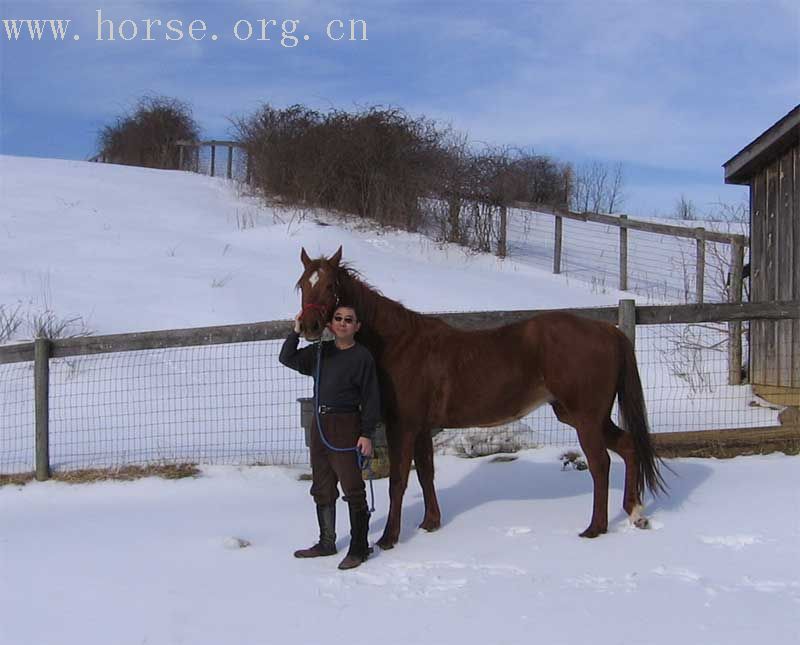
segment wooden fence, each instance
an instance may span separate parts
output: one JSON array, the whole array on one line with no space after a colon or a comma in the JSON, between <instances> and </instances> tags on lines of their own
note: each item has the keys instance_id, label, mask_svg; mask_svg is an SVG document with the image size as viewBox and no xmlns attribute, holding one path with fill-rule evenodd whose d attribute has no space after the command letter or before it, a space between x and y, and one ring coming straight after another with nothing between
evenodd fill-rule
<instances>
[{"instance_id":1,"label":"wooden fence","mask_svg":"<svg viewBox=\"0 0 800 645\"><path fill-rule=\"evenodd\" d=\"M590 212L579 213L546 205L523 202L513 202L510 207L517 209L552 215L555 219L555 226L553 262L553 274L560 274L562 269L563 219L602 224L619 228L619 290L628 291L628 231L632 230L696 240L696 256L695 303L702 303L706 300L704 290L706 267L706 242L713 242L729 245L730 276L729 295L729 302L741 302L743 290L743 274L745 249L749 244L749 239L743 235L717 232L700 227L688 227L631 219L624 215L619 216ZM499 236L496 253L502 257L506 255L508 246L506 238L507 224L507 209L503 208L500 213Z\"/></svg>"},{"instance_id":2,"label":"wooden fence","mask_svg":"<svg viewBox=\"0 0 800 645\"><path fill-rule=\"evenodd\" d=\"M50 477L49 440L49 359L144 350L213 345L283 339L292 327L291 321L272 321L240 325L221 326L52 340L38 339L29 343L0 347L0 364L34 362L36 479L42 480ZM579 309L560 309L588 318L616 324L635 342L636 326L681 323L726 322L740 325L744 321L756 319L796 319L800 310L800 301L773 303L744 303L660 306L635 306L634 300L621 300L619 306ZM434 315L460 329L485 329L527 319L545 310L526 310L439 314ZM731 360L741 360L741 339L738 348L730 353ZM729 365L729 369L739 371L741 362ZM800 429L793 427L788 430L795 433ZM762 433L773 428L761 428Z\"/></svg>"},{"instance_id":3,"label":"wooden fence","mask_svg":"<svg viewBox=\"0 0 800 645\"><path fill-rule=\"evenodd\" d=\"M210 148L209 175L213 177L218 175L216 167L217 148L227 148L227 156L225 178L230 179L234 178L233 165L234 149L247 150L241 142L225 140L210 140L206 141L181 141L175 142L179 149L179 168L199 173L199 153L201 148ZM249 184L251 179L250 155L246 153L244 182Z\"/></svg>"},{"instance_id":4,"label":"wooden fence","mask_svg":"<svg viewBox=\"0 0 800 645\"><path fill-rule=\"evenodd\" d=\"M243 144L237 141L223 140L189 141L181 140L174 143L178 150L178 169L196 172L200 172L200 151L205 148L209 149L210 155L208 175L213 176L222 176L217 169L217 148L223 148L227 150L225 170L224 176L228 179L234 179L234 149L244 150L246 155L244 179L245 183L250 183L251 177L250 159ZM104 154L100 153L89 158L89 162L105 163L109 161Z\"/></svg>"}]
</instances>

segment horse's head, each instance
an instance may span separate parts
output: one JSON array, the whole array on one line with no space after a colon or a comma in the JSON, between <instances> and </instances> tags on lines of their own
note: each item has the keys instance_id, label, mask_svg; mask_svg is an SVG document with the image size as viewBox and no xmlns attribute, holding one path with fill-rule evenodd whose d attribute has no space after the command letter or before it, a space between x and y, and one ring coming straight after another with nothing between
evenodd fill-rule
<instances>
[{"instance_id":1,"label":"horse's head","mask_svg":"<svg viewBox=\"0 0 800 645\"><path fill-rule=\"evenodd\" d=\"M317 340L322 334L326 325L330 321L337 304L337 275L342 254L341 245L337 252L327 259L323 257L316 260L311 260L306 253L305 248L301 249L301 260L305 269L296 286L301 290L302 314L300 320L301 332L307 340Z\"/></svg>"}]
</instances>

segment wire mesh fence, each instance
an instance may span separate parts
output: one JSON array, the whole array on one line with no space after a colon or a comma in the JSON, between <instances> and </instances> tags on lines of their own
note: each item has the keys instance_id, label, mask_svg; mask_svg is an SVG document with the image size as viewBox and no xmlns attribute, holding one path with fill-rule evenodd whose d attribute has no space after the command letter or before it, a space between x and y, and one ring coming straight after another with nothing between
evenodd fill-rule
<instances>
[{"instance_id":1,"label":"wire mesh fence","mask_svg":"<svg viewBox=\"0 0 800 645\"><path fill-rule=\"evenodd\" d=\"M34 383L32 362L0 364L0 473L15 473L32 471L34 463Z\"/></svg>"},{"instance_id":2,"label":"wire mesh fence","mask_svg":"<svg viewBox=\"0 0 800 645\"><path fill-rule=\"evenodd\" d=\"M627 230L627 290L643 296L647 303L688 303L697 301L697 280L698 246L695 240L639 230ZM589 283L595 292L604 293L620 288L620 227L594 222L563 219L560 274ZM516 261L549 270L553 269L556 224L554 215L527 210L512 209L508 211L507 230L507 255ZM729 300L731 253L729 244L706 239L704 243L703 302L725 302ZM740 234L744 224L717 222L705 224L717 228L718 232Z\"/></svg>"},{"instance_id":3,"label":"wire mesh fence","mask_svg":"<svg viewBox=\"0 0 800 645\"><path fill-rule=\"evenodd\" d=\"M297 399L310 394L310 381L282 367L276 360L281 343L274 341L93 355L52 361L50 382L50 451L53 470L192 462L222 464L292 464L306 460Z\"/></svg>"},{"instance_id":4,"label":"wire mesh fence","mask_svg":"<svg viewBox=\"0 0 800 645\"><path fill-rule=\"evenodd\" d=\"M50 358L49 424L51 468L55 471L185 463L228 464L296 464L308 461L301 424L299 398L311 396L312 381L278 364L281 340L274 340ZM637 325L637 356L653 433L775 426L779 408L768 406L754 396L750 385L728 385L727 324L701 324ZM570 447L577 443L575 430L557 421L548 405L513 423L495 428L445 430L434 437L437 451L472 456L546 445ZM0 364L0 474L30 472L34 467L34 398L33 363Z\"/></svg>"}]
</instances>

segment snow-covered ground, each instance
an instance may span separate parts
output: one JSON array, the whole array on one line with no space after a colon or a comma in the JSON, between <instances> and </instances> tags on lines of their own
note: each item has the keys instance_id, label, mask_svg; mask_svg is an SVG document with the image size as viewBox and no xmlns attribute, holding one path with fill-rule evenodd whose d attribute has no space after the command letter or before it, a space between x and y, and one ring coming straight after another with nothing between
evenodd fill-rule
<instances>
[{"instance_id":1,"label":"snow-covered ground","mask_svg":"<svg viewBox=\"0 0 800 645\"><path fill-rule=\"evenodd\" d=\"M586 471L561 470L559 446L519 452L516 462L438 456L437 475L444 526L434 535L415 530L422 516L421 495L413 476L406 498L401 544L391 552L378 551L362 568L342 574L335 558L298 562L290 552L313 541L316 527L307 482L297 480L305 466L204 466L198 478L71 485L55 482L0 487L0 643L4 644L349 643L423 644L576 643L709 644L796 643L800 637L800 505L797 458L778 455L729 460L671 460L670 496L648 504L654 530L632 530L621 512L622 465L613 462L609 534L591 542L577 537L591 515L591 479ZM0 305L24 320L13 339L29 337L31 320L50 312L57 319L100 334L290 318L299 306L295 290L301 245L314 257L343 245L345 256L382 292L420 311L443 311L609 305L631 295L511 260L473 254L414 235L341 225L333 217L266 208L222 180L187 174L74 162L0 157ZM276 365L274 342L227 348L184 349L53 361L51 419L53 461L57 468L192 458L220 463L248 463L281 454L289 464L304 458L294 399L309 387ZM749 389L724 386L724 361L712 366L713 353L703 353L690 371L676 369L670 337L641 329L637 349L655 430L773 423L775 411L749 407ZM29 471L32 448L32 384L29 365L0 366L0 472ZM544 410L522 421L524 443L567 445L575 437ZM387 481L377 481L371 541L380 537L387 507ZM340 504L339 546L345 549L347 520ZM236 537L251 545L236 549Z\"/></svg>"},{"instance_id":2,"label":"snow-covered ground","mask_svg":"<svg viewBox=\"0 0 800 645\"><path fill-rule=\"evenodd\" d=\"M267 644L271 643L425 645L546 644L739 645L791 645L800 639L800 505L797 490L799 458L774 455L727 460L671 459L670 496L649 505L653 530L631 529L621 510L622 463L613 462L609 533L593 541L576 536L589 522L592 483L587 471L561 470L556 448L525 451L510 464L439 456L437 478L445 525L431 535L415 528L423 516L419 486L412 480L406 499L400 543L391 552L378 549L366 564L350 573L336 570L341 556L301 562L290 555L293 549L310 545L315 537L313 505L296 467L206 467L199 478L169 481L152 478L138 481L73 485L52 482L0 488L0 642L10 645L84 645ZM379 538L387 508L387 481L376 481L376 504L370 540ZM345 504L339 504L339 550L347 548ZM252 545L239 550L233 538L248 540Z\"/></svg>"}]
</instances>

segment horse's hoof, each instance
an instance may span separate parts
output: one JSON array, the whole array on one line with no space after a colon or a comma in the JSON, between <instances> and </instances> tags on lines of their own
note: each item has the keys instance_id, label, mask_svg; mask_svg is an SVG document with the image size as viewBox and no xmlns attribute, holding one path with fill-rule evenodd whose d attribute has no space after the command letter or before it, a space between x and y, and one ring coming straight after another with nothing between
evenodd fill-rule
<instances>
[{"instance_id":1,"label":"horse's hoof","mask_svg":"<svg viewBox=\"0 0 800 645\"><path fill-rule=\"evenodd\" d=\"M595 538L602 534L606 533L608 529L603 529L595 528L590 526L586 530L582 532L579 536L583 538Z\"/></svg>"},{"instance_id":2,"label":"horse's hoof","mask_svg":"<svg viewBox=\"0 0 800 645\"><path fill-rule=\"evenodd\" d=\"M441 525L440 521L424 520L419 526L419 528L431 532L435 531L439 529Z\"/></svg>"},{"instance_id":3,"label":"horse's hoof","mask_svg":"<svg viewBox=\"0 0 800 645\"><path fill-rule=\"evenodd\" d=\"M391 540L387 538L381 538L376 544L383 550L389 550L393 548L398 540Z\"/></svg>"},{"instance_id":4,"label":"horse's hoof","mask_svg":"<svg viewBox=\"0 0 800 645\"><path fill-rule=\"evenodd\" d=\"M647 529L651 528L651 525L649 519L645 517L639 517L633 522L634 526L640 529Z\"/></svg>"}]
</instances>

